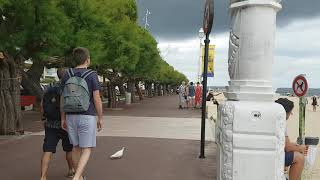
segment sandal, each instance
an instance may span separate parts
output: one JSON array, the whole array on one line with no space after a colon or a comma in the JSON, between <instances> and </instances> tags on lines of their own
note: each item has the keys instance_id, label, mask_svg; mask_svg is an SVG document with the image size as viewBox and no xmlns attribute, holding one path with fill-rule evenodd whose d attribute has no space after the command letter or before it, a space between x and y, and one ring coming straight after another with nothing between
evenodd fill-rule
<instances>
[{"instance_id":1,"label":"sandal","mask_svg":"<svg viewBox=\"0 0 320 180\"><path fill-rule=\"evenodd\" d=\"M73 178L75 174L75 171L71 170L73 171L69 171L68 174L65 175L65 177L69 178Z\"/></svg>"}]
</instances>

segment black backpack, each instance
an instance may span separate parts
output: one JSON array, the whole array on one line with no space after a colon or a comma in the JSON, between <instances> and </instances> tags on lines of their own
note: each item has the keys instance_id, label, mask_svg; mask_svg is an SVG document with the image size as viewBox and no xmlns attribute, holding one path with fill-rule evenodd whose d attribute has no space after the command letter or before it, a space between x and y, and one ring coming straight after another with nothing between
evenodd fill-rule
<instances>
[{"instance_id":1,"label":"black backpack","mask_svg":"<svg viewBox=\"0 0 320 180\"><path fill-rule=\"evenodd\" d=\"M44 116L47 120L48 121L56 121L60 120L60 102L61 90L61 86L60 84L57 84L53 85L49 85L49 86L46 90L43 97L43 101L42 103Z\"/></svg>"}]
</instances>

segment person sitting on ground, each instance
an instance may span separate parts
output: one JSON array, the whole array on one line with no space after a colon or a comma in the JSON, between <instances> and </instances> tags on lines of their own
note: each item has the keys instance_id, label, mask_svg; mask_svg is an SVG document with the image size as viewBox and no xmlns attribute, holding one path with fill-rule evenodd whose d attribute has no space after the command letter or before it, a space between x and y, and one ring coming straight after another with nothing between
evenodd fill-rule
<instances>
[{"instance_id":1,"label":"person sitting on ground","mask_svg":"<svg viewBox=\"0 0 320 180\"><path fill-rule=\"evenodd\" d=\"M301 176L304 166L304 156L306 155L308 147L304 145L299 145L290 141L289 137L287 133L287 129L286 128L285 139L285 165L286 167L290 166L289 175L289 179L292 180L300 180ZM294 103L286 98L280 98L274 102L281 104L285 110L286 112L286 120L288 120L290 116L294 107Z\"/></svg>"},{"instance_id":2,"label":"person sitting on ground","mask_svg":"<svg viewBox=\"0 0 320 180\"><path fill-rule=\"evenodd\" d=\"M74 176L75 171L72 159L72 152L73 146L70 142L67 132L61 128L60 107L61 85L60 81L58 83L52 84L45 90L44 97L42 101L41 106L42 119L44 122L45 132L45 136L43 144L43 154L41 162L41 180L46 180L47 178L48 167L52 154L56 152L56 148L59 141L61 138L62 142L63 149L66 153L66 159L68 164L69 170L66 177L70 178ZM56 71L60 80L64 73L64 69L60 68Z\"/></svg>"}]
</instances>

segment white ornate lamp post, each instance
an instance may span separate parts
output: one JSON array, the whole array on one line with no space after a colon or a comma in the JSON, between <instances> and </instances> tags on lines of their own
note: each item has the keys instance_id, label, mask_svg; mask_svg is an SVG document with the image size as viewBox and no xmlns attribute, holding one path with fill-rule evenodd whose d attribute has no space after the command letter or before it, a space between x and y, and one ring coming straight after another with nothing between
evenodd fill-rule
<instances>
[{"instance_id":1,"label":"white ornate lamp post","mask_svg":"<svg viewBox=\"0 0 320 180\"><path fill-rule=\"evenodd\" d=\"M274 56L274 51L276 24L276 14L281 9L280 0L230 0L231 26L229 50L229 69L230 81L225 94L228 100L219 106L218 119L216 126L216 139L218 146L218 175L217 180L284 180L284 149L285 113L282 107L274 102L274 93L272 89L272 67Z\"/></svg>"},{"instance_id":2,"label":"white ornate lamp post","mask_svg":"<svg viewBox=\"0 0 320 180\"><path fill-rule=\"evenodd\" d=\"M199 55L198 68L197 81L200 82L201 82L201 75L202 77L201 72L202 56L202 43L203 39L205 36L203 28L200 28L198 35L198 36L200 40L199 49L200 47L199 53L200 51Z\"/></svg>"}]
</instances>

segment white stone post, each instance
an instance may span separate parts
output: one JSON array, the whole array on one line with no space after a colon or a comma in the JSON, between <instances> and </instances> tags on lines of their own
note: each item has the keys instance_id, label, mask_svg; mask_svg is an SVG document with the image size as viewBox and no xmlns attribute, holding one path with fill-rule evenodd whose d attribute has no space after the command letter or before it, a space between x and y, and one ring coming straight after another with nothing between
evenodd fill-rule
<instances>
[{"instance_id":1,"label":"white stone post","mask_svg":"<svg viewBox=\"0 0 320 180\"><path fill-rule=\"evenodd\" d=\"M218 146L218 164L217 180L285 180L284 175L284 169L285 113L282 107L274 102L274 93L272 87L272 67L274 56L274 51L276 24L276 14L281 9L280 0L231 0L230 7L231 19L231 23L229 51L229 69L230 81L225 94L228 100L219 106L218 119L216 125L216 139Z\"/></svg>"}]
</instances>

